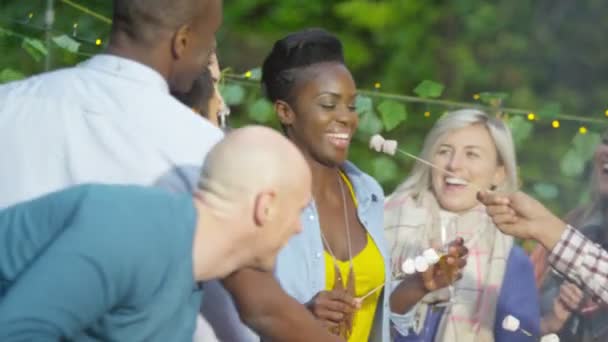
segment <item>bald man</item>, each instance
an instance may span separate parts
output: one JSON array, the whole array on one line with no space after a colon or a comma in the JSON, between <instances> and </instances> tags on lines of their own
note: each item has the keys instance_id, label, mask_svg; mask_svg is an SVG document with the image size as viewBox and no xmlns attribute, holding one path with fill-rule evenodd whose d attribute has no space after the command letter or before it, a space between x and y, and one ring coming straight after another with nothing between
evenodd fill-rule
<instances>
[{"instance_id":1,"label":"bald man","mask_svg":"<svg viewBox=\"0 0 608 342\"><path fill-rule=\"evenodd\" d=\"M311 175L305 160L296 148L279 134L267 128L249 127L234 131L212 149L206 159L195 195L174 195L150 188L112 185L81 185L8 208L0 212L0 340L4 342L54 340L58 339L132 341L192 341L196 317L202 294L197 282L224 277L243 266L263 271L274 269L276 254L292 235L300 230L299 214L310 200Z\"/></svg>"}]
</instances>

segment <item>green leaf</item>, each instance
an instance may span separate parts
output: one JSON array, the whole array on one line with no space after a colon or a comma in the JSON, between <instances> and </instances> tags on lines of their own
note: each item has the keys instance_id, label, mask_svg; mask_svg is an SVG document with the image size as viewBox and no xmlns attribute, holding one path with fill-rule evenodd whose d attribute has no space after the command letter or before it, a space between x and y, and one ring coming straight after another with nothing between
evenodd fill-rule
<instances>
[{"instance_id":1,"label":"green leaf","mask_svg":"<svg viewBox=\"0 0 608 342\"><path fill-rule=\"evenodd\" d=\"M272 103L262 97L254 102L254 104L250 106L248 112L248 116L255 121L262 123L266 123L272 120L274 113L274 109Z\"/></svg>"},{"instance_id":2,"label":"green leaf","mask_svg":"<svg viewBox=\"0 0 608 342\"><path fill-rule=\"evenodd\" d=\"M591 159L594 154L596 147L600 144L601 140L601 134L590 132L586 134L576 134L572 141L573 147L576 152L580 155L583 160L587 160Z\"/></svg>"},{"instance_id":3,"label":"green leaf","mask_svg":"<svg viewBox=\"0 0 608 342\"><path fill-rule=\"evenodd\" d=\"M414 93L421 97L426 98L436 98L441 96L444 90L444 85L433 81L428 80L424 80L414 89Z\"/></svg>"},{"instance_id":4,"label":"green leaf","mask_svg":"<svg viewBox=\"0 0 608 342\"><path fill-rule=\"evenodd\" d=\"M478 95L480 96L479 97L480 101L494 107L500 107L505 100L509 97L509 94L508 94L504 92L483 92Z\"/></svg>"},{"instance_id":5,"label":"green leaf","mask_svg":"<svg viewBox=\"0 0 608 342\"><path fill-rule=\"evenodd\" d=\"M550 119L555 118L560 114L561 110L561 105L557 103L549 103L540 110L537 114L539 118L541 118Z\"/></svg>"},{"instance_id":6,"label":"green leaf","mask_svg":"<svg viewBox=\"0 0 608 342\"><path fill-rule=\"evenodd\" d=\"M371 136L378 133L382 132L382 122L373 111L364 113L360 118L357 132L366 136L363 138L367 139Z\"/></svg>"},{"instance_id":7,"label":"green leaf","mask_svg":"<svg viewBox=\"0 0 608 342\"><path fill-rule=\"evenodd\" d=\"M335 11L338 16L339 17L349 23L354 27L358 27L371 30L376 30L380 27L384 27L392 23L396 23L399 18L399 14L395 12L393 3L373 1L374 2L354 0L356 1L342 1L335 5Z\"/></svg>"},{"instance_id":8,"label":"green leaf","mask_svg":"<svg viewBox=\"0 0 608 342\"><path fill-rule=\"evenodd\" d=\"M233 84L221 84L220 91L227 105L232 106L240 105L243 101L245 96L245 91L242 86Z\"/></svg>"},{"instance_id":9,"label":"green leaf","mask_svg":"<svg viewBox=\"0 0 608 342\"><path fill-rule=\"evenodd\" d=\"M559 194L559 190L557 186L553 184L549 183L536 183L533 187L534 190L541 198L549 200L557 198Z\"/></svg>"},{"instance_id":10,"label":"green leaf","mask_svg":"<svg viewBox=\"0 0 608 342\"><path fill-rule=\"evenodd\" d=\"M35 61L39 62L42 58L48 54L48 51L42 42L38 39L28 38L24 38L21 46Z\"/></svg>"},{"instance_id":11,"label":"green leaf","mask_svg":"<svg viewBox=\"0 0 608 342\"><path fill-rule=\"evenodd\" d=\"M13 34L13 32L4 28L0 27L0 36L12 36Z\"/></svg>"},{"instance_id":12,"label":"green leaf","mask_svg":"<svg viewBox=\"0 0 608 342\"><path fill-rule=\"evenodd\" d=\"M380 156L373 159L372 165L374 178L380 182L383 182L391 180L395 177L395 175L399 174L399 170L397 164L393 159L383 155Z\"/></svg>"},{"instance_id":13,"label":"green leaf","mask_svg":"<svg viewBox=\"0 0 608 342\"><path fill-rule=\"evenodd\" d=\"M70 37L64 34L64 35L53 37L52 40L55 44L64 49L70 52L74 53L78 52L78 51L80 47L82 45Z\"/></svg>"},{"instance_id":14,"label":"green leaf","mask_svg":"<svg viewBox=\"0 0 608 342\"><path fill-rule=\"evenodd\" d=\"M390 100L385 100L378 106L378 110L381 115L382 121L386 130L389 131L393 129L399 125L399 124L407 119L407 111L405 105L399 102L394 101Z\"/></svg>"},{"instance_id":15,"label":"green leaf","mask_svg":"<svg viewBox=\"0 0 608 342\"><path fill-rule=\"evenodd\" d=\"M532 132L533 128L533 124L528 121L522 116L518 115L509 119L507 123L511 130L514 142L516 146L519 146L523 141L529 137Z\"/></svg>"},{"instance_id":16,"label":"green leaf","mask_svg":"<svg viewBox=\"0 0 608 342\"><path fill-rule=\"evenodd\" d=\"M560 169L563 175L568 177L572 177L581 175L584 170L585 163L585 159L581 158L581 156L575 149L571 149L564 155L560 162Z\"/></svg>"},{"instance_id":17,"label":"green leaf","mask_svg":"<svg viewBox=\"0 0 608 342\"><path fill-rule=\"evenodd\" d=\"M8 69L3 69L0 73L0 83L5 83L18 80L26 78L25 77L25 75L20 72L13 69L7 68Z\"/></svg>"},{"instance_id":18,"label":"green leaf","mask_svg":"<svg viewBox=\"0 0 608 342\"><path fill-rule=\"evenodd\" d=\"M355 106L359 115L364 115L362 114L373 112L373 102L372 98L366 96L360 95L356 98Z\"/></svg>"}]
</instances>

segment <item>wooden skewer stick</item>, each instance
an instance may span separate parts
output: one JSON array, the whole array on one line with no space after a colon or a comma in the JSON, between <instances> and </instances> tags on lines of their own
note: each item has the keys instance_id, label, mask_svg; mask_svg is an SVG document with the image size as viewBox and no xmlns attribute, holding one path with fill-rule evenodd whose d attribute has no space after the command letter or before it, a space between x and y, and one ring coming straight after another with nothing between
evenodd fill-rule
<instances>
[{"instance_id":1,"label":"wooden skewer stick","mask_svg":"<svg viewBox=\"0 0 608 342\"><path fill-rule=\"evenodd\" d=\"M382 283L382 284L373 289L363 296L355 299L359 301L359 303L363 302L366 298L370 296L374 293L381 289L383 286L384 288L385 283Z\"/></svg>"},{"instance_id":2,"label":"wooden skewer stick","mask_svg":"<svg viewBox=\"0 0 608 342\"><path fill-rule=\"evenodd\" d=\"M416 160L422 163L439 171L455 178L461 179L460 178L459 176L432 163L414 155L400 149L397 149L397 153L398 152L406 156ZM466 182L480 192L481 191L484 190L472 182Z\"/></svg>"}]
</instances>

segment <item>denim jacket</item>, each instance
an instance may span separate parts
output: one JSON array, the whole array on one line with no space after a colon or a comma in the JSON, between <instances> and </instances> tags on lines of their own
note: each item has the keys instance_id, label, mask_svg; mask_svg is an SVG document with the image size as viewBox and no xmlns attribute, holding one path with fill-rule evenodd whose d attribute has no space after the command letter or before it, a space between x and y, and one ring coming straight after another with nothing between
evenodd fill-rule
<instances>
[{"instance_id":1,"label":"denim jacket","mask_svg":"<svg viewBox=\"0 0 608 342\"><path fill-rule=\"evenodd\" d=\"M292 238L284 249L280 252L277 262L276 274L283 289L301 303L306 303L319 292L325 290L325 277L326 273L323 252L324 253L318 216L314 203L310 203L301 215L301 221L304 228L300 234ZM390 286L391 275L389 267L390 263L387 246L385 242L383 223L383 210L384 198L382 189L374 179L357 168L350 162L344 164L343 169L353 186L358 203L357 211L360 222L368 232L380 251L384 259L385 277L386 284ZM389 335L388 314L390 313L388 300L390 291L383 290L383 294L379 300L369 341L389 341Z\"/></svg>"}]
</instances>

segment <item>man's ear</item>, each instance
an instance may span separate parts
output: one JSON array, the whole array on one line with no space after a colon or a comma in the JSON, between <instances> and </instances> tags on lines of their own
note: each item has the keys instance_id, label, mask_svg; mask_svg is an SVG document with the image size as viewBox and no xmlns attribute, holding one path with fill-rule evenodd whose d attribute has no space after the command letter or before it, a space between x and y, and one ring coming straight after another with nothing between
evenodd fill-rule
<instances>
[{"instance_id":1,"label":"man's ear","mask_svg":"<svg viewBox=\"0 0 608 342\"><path fill-rule=\"evenodd\" d=\"M276 192L269 190L263 191L257 194L255 199L254 206L254 222L256 226L264 226L267 222L271 221L275 214L276 200Z\"/></svg>"},{"instance_id":2,"label":"man's ear","mask_svg":"<svg viewBox=\"0 0 608 342\"><path fill-rule=\"evenodd\" d=\"M183 57L187 48L187 47L190 42L190 35L191 29L189 25L181 25L178 29L174 34L171 43L171 48L174 59L179 59Z\"/></svg>"},{"instance_id":3,"label":"man's ear","mask_svg":"<svg viewBox=\"0 0 608 342\"><path fill-rule=\"evenodd\" d=\"M282 100L276 100L274 104L274 109L278 116L280 123L285 126L292 125L295 120L295 113L292 109L290 105L286 102Z\"/></svg>"}]
</instances>

